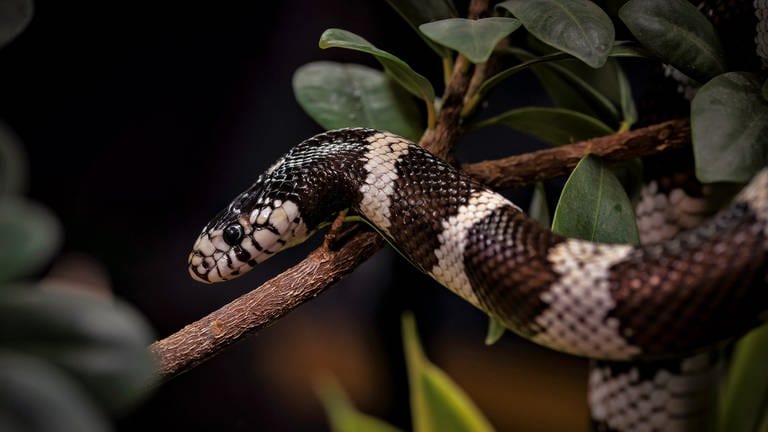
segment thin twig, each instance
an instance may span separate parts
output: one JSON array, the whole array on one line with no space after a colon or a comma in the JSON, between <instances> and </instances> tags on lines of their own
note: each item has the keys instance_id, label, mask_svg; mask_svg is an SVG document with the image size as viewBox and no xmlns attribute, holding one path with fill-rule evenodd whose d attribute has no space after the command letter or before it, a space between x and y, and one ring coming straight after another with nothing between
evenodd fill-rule
<instances>
[{"instance_id":1,"label":"thin twig","mask_svg":"<svg viewBox=\"0 0 768 432\"><path fill-rule=\"evenodd\" d=\"M617 162L690 145L691 139L690 122L686 119L669 121L628 132L619 133L563 146L496 160L465 164L461 166L462 170L491 187L498 189L524 185L532 182L545 180L567 174L573 169L582 157L588 153L599 156L609 162Z\"/></svg>"}]
</instances>

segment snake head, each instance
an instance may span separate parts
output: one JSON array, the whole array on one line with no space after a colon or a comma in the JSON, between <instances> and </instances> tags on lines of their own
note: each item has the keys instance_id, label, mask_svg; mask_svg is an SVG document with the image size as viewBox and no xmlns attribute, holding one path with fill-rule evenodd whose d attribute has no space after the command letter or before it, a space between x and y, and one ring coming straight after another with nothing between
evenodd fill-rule
<instances>
[{"instance_id":1,"label":"snake head","mask_svg":"<svg viewBox=\"0 0 768 432\"><path fill-rule=\"evenodd\" d=\"M206 283L220 282L238 277L276 253L300 243L307 239L309 235L307 228L301 217L298 207L294 201L283 199L270 199L263 197L252 199L253 193L249 190L240 195L205 227L193 246L193 250L189 256L189 272L194 279Z\"/></svg>"}]
</instances>

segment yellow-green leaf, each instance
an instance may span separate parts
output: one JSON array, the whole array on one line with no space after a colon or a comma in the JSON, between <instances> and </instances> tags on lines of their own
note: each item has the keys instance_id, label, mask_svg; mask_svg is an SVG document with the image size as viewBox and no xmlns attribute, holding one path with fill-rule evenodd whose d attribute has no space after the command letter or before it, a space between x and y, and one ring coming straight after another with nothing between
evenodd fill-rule
<instances>
[{"instance_id":1,"label":"yellow-green leaf","mask_svg":"<svg viewBox=\"0 0 768 432\"><path fill-rule=\"evenodd\" d=\"M322 402L329 420L333 432L399 432L399 430L383 421L369 415L362 413L355 408L349 400L347 396L336 381L331 379L324 379L317 385L317 392Z\"/></svg>"},{"instance_id":2,"label":"yellow-green leaf","mask_svg":"<svg viewBox=\"0 0 768 432\"><path fill-rule=\"evenodd\" d=\"M415 432L478 432L493 431L492 426L461 389L442 371L430 362L424 355L417 333L415 322L412 315L406 314L403 318L403 338L410 388L412 414Z\"/></svg>"}]
</instances>

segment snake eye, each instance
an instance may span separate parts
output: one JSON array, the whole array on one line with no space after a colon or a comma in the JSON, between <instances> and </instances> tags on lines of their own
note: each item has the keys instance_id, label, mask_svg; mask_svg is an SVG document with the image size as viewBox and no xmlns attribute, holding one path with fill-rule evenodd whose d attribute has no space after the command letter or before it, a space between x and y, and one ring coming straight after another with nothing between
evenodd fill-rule
<instances>
[{"instance_id":1,"label":"snake eye","mask_svg":"<svg viewBox=\"0 0 768 432\"><path fill-rule=\"evenodd\" d=\"M228 245L233 246L239 244L243 236L243 227L239 224L232 224L224 229L223 234L223 239Z\"/></svg>"}]
</instances>

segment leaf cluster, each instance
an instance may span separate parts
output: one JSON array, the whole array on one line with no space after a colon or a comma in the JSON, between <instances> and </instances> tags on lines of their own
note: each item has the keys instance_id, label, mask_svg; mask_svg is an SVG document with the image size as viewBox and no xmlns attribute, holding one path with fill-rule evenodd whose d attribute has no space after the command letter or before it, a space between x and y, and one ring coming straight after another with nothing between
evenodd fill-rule
<instances>
[{"instance_id":1,"label":"leaf cluster","mask_svg":"<svg viewBox=\"0 0 768 432\"><path fill-rule=\"evenodd\" d=\"M137 311L121 301L99 297L72 283L50 282L43 287L33 276L44 270L58 251L63 239L62 227L51 211L23 196L27 180L26 159L18 138L8 127L0 122L0 429L4 431L106 431L111 429L109 414L122 414L143 398L155 376L155 362L145 347L153 339L149 327ZM30 22L32 1L17 0L0 3L0 46L10 42Z\"/></svg>"}]
</instances>

